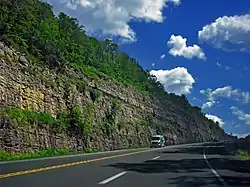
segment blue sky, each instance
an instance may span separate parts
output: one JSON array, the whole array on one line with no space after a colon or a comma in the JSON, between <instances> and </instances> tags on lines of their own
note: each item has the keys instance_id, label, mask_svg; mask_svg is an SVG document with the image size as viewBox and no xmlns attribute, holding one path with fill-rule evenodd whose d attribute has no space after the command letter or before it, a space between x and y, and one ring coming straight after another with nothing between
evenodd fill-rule
<instances>
[{"instance_id":1,"label":"blue sky","mask_svg":"<svg viewBox=\"0 0 250 187\"><path fill-rule=\"evenodd\" d=\"M164 85L167 91L186 95L192 104L202 107L204 112L210 115L209 117L220 122L226 132L240 135L250 133L250 100L249 96L250 88L250 1L244 0L233 1L223 0L214 1L208 0L131 0L122 1L108 0L85 0L79 1L59 0L48 0L54 7L55 14L62 11L78 19L85 27L88 33L100 39L107 37L111 37L116 41L124 41L119 47L131 56L136 58L144 69L148 69L152 71ZM164 53L165 57L161 59L160 58Z\"/></svg>"}]
</instances>

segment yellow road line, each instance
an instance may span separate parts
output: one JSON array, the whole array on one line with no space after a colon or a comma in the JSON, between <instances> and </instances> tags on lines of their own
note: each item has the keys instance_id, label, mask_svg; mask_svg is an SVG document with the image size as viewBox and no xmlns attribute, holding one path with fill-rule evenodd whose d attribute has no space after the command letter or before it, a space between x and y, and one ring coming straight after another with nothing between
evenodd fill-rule
<instances>
[{"instance_id":1,"label":"yellow road line","mask_svg":"<svg viewBox=\"0 0 250 187\"><path fill-rule=\"evenodd\" d=\"M51 166L40 168L28 170L16 172L3 174L0 175L0 179L12 177L17 176L24 175L32 173L37 173L39 172L51 170L61 168L70 167L76 165L84 164L92 162L100 161L114 158L127 156L144 152L149 151L147 150L142 150L144 151L140 151L129 153L123 154L110 156L104 157L93 159L81 161L75 162L64 164Z\"/></svg>"}]
</instances>

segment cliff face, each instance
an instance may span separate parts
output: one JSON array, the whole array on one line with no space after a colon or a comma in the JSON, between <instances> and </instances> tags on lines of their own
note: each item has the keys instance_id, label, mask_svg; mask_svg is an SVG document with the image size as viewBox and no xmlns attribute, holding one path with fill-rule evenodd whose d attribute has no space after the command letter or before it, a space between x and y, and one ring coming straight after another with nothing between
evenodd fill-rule
<instances>
[{"instance_id":1,"label":"cliff face","mask_svg":"<svg viewBox=\"0 0 250 187\"><path fill-rule=\"evenodd\" d=\"M3 113L0 117L0 149L4 149L10 151L15 151L36 150L48 148L65 148L75 151L83 150L87 148L94 148L100 150L110 150L134 147L144 147L149 145L151 135L158 133L165 134L168 144L207 141L214 139L221 139L225 138L224 131L216 127L214 123L206 119L201 115L194 115L169 101L155 96L149 97L148 95L140 93L131 88L116 84L107 78L99 79L92 79L81 76L69 69L66 73L63 74L56 70L52 70L32 65L22 54L0 42L0 107L3 110L13 107L17 107L23 109L30 109L35 112L46 112L57 118L60 111L70 111L74 105L81 109L85 126L88 124L88 133L83 133L72 121L69 128L65 129L35 122L23 124Z\"/></svg>"}]
</instances>

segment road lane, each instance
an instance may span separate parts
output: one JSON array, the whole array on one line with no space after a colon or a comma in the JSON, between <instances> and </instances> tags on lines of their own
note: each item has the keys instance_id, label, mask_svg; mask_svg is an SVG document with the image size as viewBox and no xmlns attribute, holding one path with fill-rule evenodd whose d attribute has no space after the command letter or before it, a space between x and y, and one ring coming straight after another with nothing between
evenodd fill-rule
<instances>
[{"instance_id":1,"label":"road lane","mask_svg":"<svg viewBox=\"0 0 250 187\"><path fill-rule=\"evenodd\" d=\"M0 181L4 187L12 187L16 186L20 187L24 186L26 187L30 186L35 187L33 186L40 187L38 186L45 187L52 186L54 187L58 185L63 186L70 186L74 184L74 186L78 186L83 183L89 186L93 186L97 184L101 180L123 171L122 169L116 168L107 167L105 166L119 161L124 160L139 162L144 161L156 156L157 152L152 150L156 150L158 149L153 149L148 152L141 153L125 156L120 158L118 153L111 156L118 156L111 159L97 161L84 164L74 165L74 166L55 169L42 172L34 173L12 177L4 179L0 179ZM14 170L12 169L19 171L23 168L16 169L14 164L6 164L0 165L2 167L1 171L6 170L3 166L7 165L9 170ZM40 167L42 162L44 162L44 165L50 164L52 160L45 160L43 161L38 161ZM25 164L30 164L34 166L33 162L25 162ZM84 159L91 159L91 155ZM97 157L97 155L92 155L93 157ZM104 158L99 155L98 159L99 158ZM136 151L131 152L135 153Z\"/></svg>"},{"instance_id":2,"label":"road lane","mask_svg":"<svg viewBox=\"0 0 250 187\"><path fill-rule=\"evenodd\" d=\"M117 162L109 166L116 168L119 168L127 171L126 176L118 180L114 181L107 186L111 187L115 187L138 186L148 187L157 186L161 187L166 186L172 186L193 187L197 186L212 187L216 187L221 185L219 181L215 178L213 174L208 167L202 155L200 149L204 150L204 146L194 147L189 147L181 148L170 149L158 151L160 158L153 160L149 160L142 162L130 162L126 161L122 162ZM188 151L194 148L194 149L198 149L197 153L194 152L192 153Z\"/></svg>"},{"instance_id":3,"label":"road lane","mask_svg":"<svg viewBox=\"0 0 250 187\"><path fill-rule=\"evenodd\" d=\"M130 153L148 150L147 148L145 149L136 149L126 150L114 151L98 153L94 153L77 155L73 155L57 157L47 158L42 158L26 160L15 161L1 162L0 163L0 168L4 168L0 170L0 175L6 173L17 172L21 170L28 170L40 168L45 167L54 166L64 164L68 164L70 163L82 161L95 159L112 156Z\"/></svg>"},{"instance_id":4,"label":"road lane","mask_svg":"<svg viewBox=\"0 0 250 187\"><path fill-rule=\"evenodd\" d=\"M172 146L161 149L154 149L136 154L132 154L120 157L119 156L103 160L98 160L84 164L75 165L70 167L60 168L47 171L12 177L0 180L1 187L57 187L66 187L70 186L79 187L85 186L90 187L101 186L118 187L139 186L148 187L157 186L161 187L166 186L177 186L190 187L196 186L213 187L222 186L221 182L213 174L207 164L203 156L204 150L207 146L199 144L192 145L186 145ZM224 178L226 173L231 172L225 165L221 155L227 153L224 153L221 145L209 146L206 158L211 165L227 183L228 178ZM119 152L115 153L108 153L105 155L91 155L84 157L74 158L57 161L57 158L53 161L49 160L39 161L39 166L44 165L50 164L55 162L63 164L65 162L76 161L80 158L82 160L101 158L105 156L112 156L119 155ZM233 186L250 186L250 181L244 180L244 184L240 181L242 178L237 182L237 176L232 183L228 182ZM14 166L15 167L15 163L8 165L10 172ZM34 166L34 162L25 162L26 164ZM238 176L242 174L238 171L234 171ZM20 170L22 168L15 168L16 171ZM16 163L16 167L21 165ZM5 166L3 163L0 167ZM247 173L243 173L246 177ZM105 184L99 184L102 183L108 182Z\"/></svg>"},{"instance_id":5,"label":"road lane","mask_svg":"<svg viewBox=\"0 0 250 187\"><path fill-rule=\"evenodd\" d=\"M58 166L65 164L71 164L77 162L87 161L97 159L109 157L116 157L120 155L132 154L135 153L142 152L146 151L146 152L150 151L151 152L155 150L159 150L162 148L155 149L151 149L145 148L143 149L136 149L124 150L105 152L99 153L95 153L78 155L74 155L58 157L33 159L20 161L0 162L0 176L4 174L9 173L24 171L28 170L39 169L46 167L53 167ZM179 147L187 146L190 144L185 144L181 145L168 146L164 149L174 148L174 147L178 148Z\"/></svg>"}]
</instances>

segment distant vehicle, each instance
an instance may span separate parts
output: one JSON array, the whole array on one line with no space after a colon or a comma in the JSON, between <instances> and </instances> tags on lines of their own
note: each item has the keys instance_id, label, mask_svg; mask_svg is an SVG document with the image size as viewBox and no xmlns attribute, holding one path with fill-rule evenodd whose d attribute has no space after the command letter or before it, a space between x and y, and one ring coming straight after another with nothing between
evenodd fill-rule
<instances>
[{"instance_id":1,"label":"distant vehicle","mask_svg":"<svg viewBox=\"0 0 250 187\"><path fill-rule=\"evenodd\" d=\"M216 139L213 139L212 142L220 142Z\"/></svg>"},{"instance_id":2,"label":"distant vehicle","mask_svg":"<svg viewBox=\"0 0 250 187\"><path fill-rule=\"evenodd\" d=\"M160 135L156 135L152 136L151 142L151 146L149 147L164 147L165 145L165 140L164 136Z\"/></svg>"}]
</instances>

